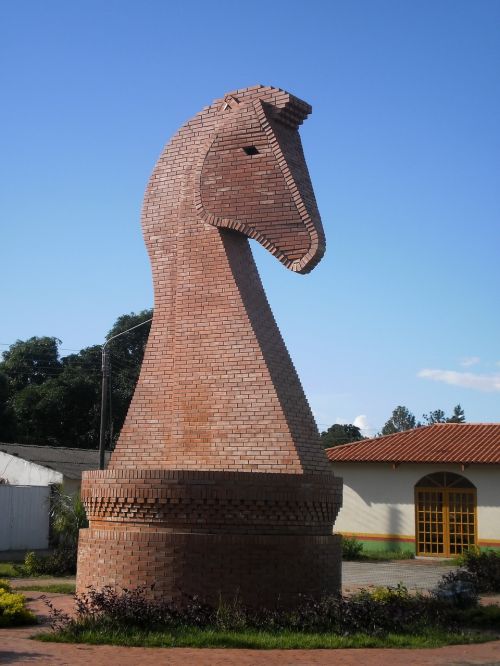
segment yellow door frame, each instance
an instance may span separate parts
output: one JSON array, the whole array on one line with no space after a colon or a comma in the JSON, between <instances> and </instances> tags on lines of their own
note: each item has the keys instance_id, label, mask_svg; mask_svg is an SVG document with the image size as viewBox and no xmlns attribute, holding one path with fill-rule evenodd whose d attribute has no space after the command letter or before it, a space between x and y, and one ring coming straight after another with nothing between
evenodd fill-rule
<instances>
[{"instance_id":1,"label":"yellow door frame","mask_svg":"<svg viewBox=\"0 0 500 666\"><path fill-rule=\"evenodd\" d=\"M445 487L433 486L435 487L415 487L415 540L416 554L419 555L433 557L450 557L460 553L450 553L450 511L449 498L450 494L465 494L474 496L473 509L473 538L468 545L475 545L477 542L477 492L475 488ZM424 522L424 530L425 528L425 521L419 521L419 493L438 493L442 494L442 521L443 553L437 553L427 552L420 549L420 541L426 541L422 539L419 527L419 522ZM423 512L432 512L430 507ZM469 531L466 536L470 539Z\"/></svg>"}]
</instances>

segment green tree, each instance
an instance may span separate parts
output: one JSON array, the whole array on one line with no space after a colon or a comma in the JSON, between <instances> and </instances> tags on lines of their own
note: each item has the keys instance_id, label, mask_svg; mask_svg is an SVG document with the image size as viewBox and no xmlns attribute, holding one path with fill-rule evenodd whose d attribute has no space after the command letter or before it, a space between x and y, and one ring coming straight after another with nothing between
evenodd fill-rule
<instances>
[{"instance_id":1,"label":"green tree","mask_svg":"<svg viewBox=\"0 0 500 666\"><path fill-rule=\"evenodd\" d=\"M31 385L41 385L48 379L58 375L62 369L58 348L61 341L54 337L33 337L25 341L19 340L11 346L8 351L3 352L3 360L0 366L0 371L7 376L10 386L14 392Z\"/></svg>"},{"instance_id":2,"label":"green tree","mask_svg":"<svg viewBox=\"0 0 500 666\"><path fill-rule=\"evenodd\" d=\"M71 369L63 372L56 378L47 380L44 384L28 386L13 395L12 404L17 421L17 431L20 440L29 443L90 448L97 446L97 434L99 426L99 380L97 376L89 376Z\"/></svg>"},{"instance_id":3,"label":"green tree","mask_svg":"<svg viewBox=\"0 0 500 666\"><path fill-rule=\"evenodd\" d=\"M56 338L33 338L26 341L18 341L3 355L4 359L0 366L0 440L74 447L97 448L99 440L101 378L101 345L95 345L60 359L58 348L60 341ZM138 376L151 324L147 323L110 342L112 429L116 438L123 424ZM119 317L107 335L107 339L151 318L153 310L145 310L137 314L133 313Z\"/></svg>"},{"instance_id":4,"label":"green tree","mask_svg":"<svg viewBox=\"0 0 500 666\"><path fill-rule=\"evenodd\" d=\"M321 441L324 448L342 445L364 439L359 428L352 424L334 424L325 431L321 433Z\"/></svg>"},{"instance_id":5,"label":"green tree","mask_svg":"<svg viewBox=\"0 0 500 666\"><path fill-rule=\"evenodd\" d=\"M428 426L437 423L461 423L465 422L465 414L460 404L459 404L454 407L453 413L450 417L446 417L445 411L438 409L422 416L426 422Z\"/></svg>"},{"instance_id":6,"label":"green tree","mask_svg":"<svg viewBox=\"0 0 500 666\"><path fill-rule=\"evenodd\" d=\"M463 409L460 404L457 404L454 408L452 416L445 420L449 423L464 423L465 421L465 413Z\"/></svg>"},{"instance_id":7,"label":"green tree","mask_svg":"<svg viewBox=\"0 0 500 666\"><path fill-rule=\"evenodd\" d=\"M446 416L444 411L440 409L432 411L428 414L423 414L423 418L428 425L432 425L438 423L444 423L447 421Z\"/></svg>"},{"instance_id":8,"label":"green tree","mask_svg":"<svg viewBox=\"0 0 500 666\"><path fill-rule=\"evenodd\" d=\"M10 397L11 391L8 377L4 373L0 372L0 441L11 441L15 436L16 429L15 424L16 422L15 415L10 404Z\"/></svg>"},{"instance_id":9,"label":"green tree","mask_svg":"<svg viewBox=\"0 0 500 666\"><path fill-rule=\"evenodd\" d=\"M390 418L383 427L381 433L383 436L405 431L417 427L417 423L414 415L409 411L407 407L400 405L394 409Z\"/></svg>"}]
</instances>

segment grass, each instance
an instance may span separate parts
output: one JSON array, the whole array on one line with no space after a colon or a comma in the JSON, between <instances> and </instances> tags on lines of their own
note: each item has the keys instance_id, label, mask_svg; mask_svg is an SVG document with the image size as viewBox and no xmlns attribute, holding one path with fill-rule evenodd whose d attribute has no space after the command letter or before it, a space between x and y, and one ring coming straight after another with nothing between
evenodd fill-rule
<instances>
[{"instance_id":1,"label":"grass","mask_svg":"<svg viewBox=\"0 0 500 666\"><path fill-rule=\"evenodd\" d=\"M487 606L479 606L461 611L459 617L461 622L466 626L476 628L479 630L489 629L497 631L500 631L500 606L494 605L489 605Z\"/></svg>"},{"instance_id":2,"label":"grass","mask_svg":"<svg viewBox=\"0 0 500 666\"><path fill-rule=\"evenodd\" d=\"M67 579L74 579L74 576L65 574L61 576L48 574L35 575L26 573L23 568L23 564L18 562L0 562L0 578L12 578L18 579L29 578L35 578L42 581L45 579L61 578L62 580ZM25 589L33 590L36 588L30 587Z\"/></svg>"},{"instance_id":3,"label":"grass","mask_svg":"<svg viewBox=\"0 0 500 666\"><path fill-rule=\"evenodd\" d=\"M415 555L413 551L407 550L381 551L377 551L363 550L360 557L360 560L380 561L399 560L403 560L414 559Z\"/></svg>"},{"instance_id":4,"label":"grass","mask_svg":"<svg viewBox=\"0 0 500 666\"><path fill-rule=\"evenodd\" d=\"M455 644L468 644L485 642L497 637L481 632L452 633L433 631L420 634L388 634L383 637L376 637L363 634L357 634L347 637L329 633L313 633L286 631L276 632L252 630L226 631L185 627L162 631L151 632L134 629L126 630L111 630L104 628L81 629L76 632L43 633L36 635L35 639L46 642L71 643L84 643L96 645L109 645L151 647L231 648L258 649L326 649L353 648L432 648Z\"/></svg>"},{"instance_id":5,"label":"grass","mask_svg":"<svg viewBox=\"0 0 500 666\"><path fill-rule=\"evenodd\" d=\"M0 562L0 578L13 578L24 577L20 568L22 566L18 563L6 562Z\"/></svg>"},{"instance_id":6,"label":"grass","mask_svg":"<svg viewBox=\"0 0 500 666\"><path fill-rule=\"evenodd\" d=\"M33 591L49 593L74 594L76 590L76 585L73 583L65 583L45 584L31 583L33 584L20 585L16 585L15 588L16 591Z\"/></svg>"}]
</instances>

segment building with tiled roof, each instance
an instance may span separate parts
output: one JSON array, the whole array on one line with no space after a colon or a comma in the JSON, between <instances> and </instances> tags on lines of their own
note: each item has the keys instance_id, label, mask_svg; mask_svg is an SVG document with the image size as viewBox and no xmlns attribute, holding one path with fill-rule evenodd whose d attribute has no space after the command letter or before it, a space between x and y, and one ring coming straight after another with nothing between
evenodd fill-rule
<instances>
[{"instance_id":1,"label":"building with tiled roof","mask_svg":"<svg viewBox=\"0 0 500 666\"><path fill-rule=\"evenodd\" d=\"M410 549L423 556L455 556L472 545L500 549L500 423L470 424L442 423L326 449L336 475L344 477L344 505L336 522L336 530L347 536L355 536L371 549Z\"/></svg>"}]
</instances>

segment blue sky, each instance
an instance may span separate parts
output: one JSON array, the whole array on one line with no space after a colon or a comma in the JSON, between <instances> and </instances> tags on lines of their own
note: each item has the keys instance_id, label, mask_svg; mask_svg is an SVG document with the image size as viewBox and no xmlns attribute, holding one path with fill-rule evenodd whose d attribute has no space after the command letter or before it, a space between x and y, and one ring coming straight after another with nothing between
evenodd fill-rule
<instances>
[{"instance_id":1,"label":"blue sky","mask_svg":"<svg viewBox=\"0 0 500 666\"><path fill-rule=\"evenodd\" d=\"M138 222L145 183L164 144L180 125L213 99L239 87L261 83L282 87L311 103L315 111L300 131L327 236L328 251L319 266L308 276L293 275L255 243L251 242L268 296L321 428L341 420L363 424L370 435L379 430L397 404L407 405L417 416L439 407L448 412L460 401L469 421L500 421L500 189L500 2L443 0L412 2L381 0L238 2L113 1L9 1L0 8L1 162L0 187L2 315L0 322L0 342L4 345L35 335L56 335L66 351L101 342L117 316L152 305L150 269Z\"/></svg>"}]
</instances>

